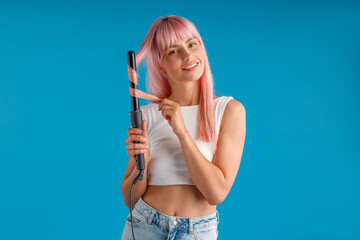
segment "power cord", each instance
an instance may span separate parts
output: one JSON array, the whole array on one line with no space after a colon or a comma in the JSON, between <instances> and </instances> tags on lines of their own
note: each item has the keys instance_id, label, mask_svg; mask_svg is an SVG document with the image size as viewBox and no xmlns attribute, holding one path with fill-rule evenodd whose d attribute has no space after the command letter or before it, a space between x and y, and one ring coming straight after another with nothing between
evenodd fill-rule
<instances>
[{"instance_id":1,"label":"power cord","mask_svg":"<svg viewBox=\"0 0 360 240\"><path fill-rule=\"evenodd\" d=\"M140 179L140 182L143 178L143 174L144 170L140 170L139 174L136 176L131 186L130 191L130 208L131 224L132 230L133 240L135 240L135 238L133 226L132 208L131 194L133 186L134 186L136 182Z\"/></svg>"}]
</instances>

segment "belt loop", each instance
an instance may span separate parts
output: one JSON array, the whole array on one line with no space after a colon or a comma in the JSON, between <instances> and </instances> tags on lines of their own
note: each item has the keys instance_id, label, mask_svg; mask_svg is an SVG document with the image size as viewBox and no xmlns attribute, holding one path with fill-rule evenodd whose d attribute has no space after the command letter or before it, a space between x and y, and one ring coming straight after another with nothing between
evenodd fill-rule
<instances>
[{"instance_id":1,"label":"belt loop","mask_svg":"<svg viewBox=\"0 0 360 240\"><path fill-rule=\"evenodd\" d=\"M191 234L193 230L193 222L191 218L189 218L189 230Z\"/></svg>"},{"instance_id":2,"label":"belt loop","mask_svg":"<svg viewBox=\"0 0 360 240\"><path fill-rule=\"evenodd\" d=\"M150 225L151 224L154 217L156 213L155 209L154 211L153 209L148 219L148 224Z\"/></svg>"},{"instance_id":3,"label":"belt loop","mask_svg":"<svg viewBox=\"0 0 360 240\"><path fill-rule=\"evenodd\" d=\"M219 224L219 214L217 210L216 211L217 221Z\"/></svg>"}]
</instances>

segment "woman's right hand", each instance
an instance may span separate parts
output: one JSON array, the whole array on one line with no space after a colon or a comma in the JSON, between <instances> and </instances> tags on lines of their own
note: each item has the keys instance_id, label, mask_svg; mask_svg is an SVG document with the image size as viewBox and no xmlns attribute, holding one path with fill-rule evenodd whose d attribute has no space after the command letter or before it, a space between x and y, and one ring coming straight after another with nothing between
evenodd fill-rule
<instances>
[{"instance_id":1,"label":"woman's right hand","mask_svg":"<svg viewBox=\"0 0 360 240\"><path fill-rule=\"evenodd\" d=\"M128 149L127 154L131 157L129 158L135 159L135 155L138 154L144 153L144 157L145 165L146 167L150 157L150 147L149 140L147 132L146 123L144 119L142 124L143 130L143 136L140 135L141 133L140 129L134 128L129 128L127 132L129 136L126 140L127 146L126 144L127 151ZM133 141L139 141L142 143L136 143Z\"/></svg>"}]
</instances>

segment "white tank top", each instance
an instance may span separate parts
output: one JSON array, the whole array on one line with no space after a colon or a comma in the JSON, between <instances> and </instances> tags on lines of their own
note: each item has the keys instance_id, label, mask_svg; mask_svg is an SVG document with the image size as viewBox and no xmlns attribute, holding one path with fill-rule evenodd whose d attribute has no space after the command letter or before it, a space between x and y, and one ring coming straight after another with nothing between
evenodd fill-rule
<instances>
[{"instance_id":1,"label":"white tank top","mask_svg":"<svg viewBox=\"0 0 360 240\"><path fill-rule=\"evenodd\" d=\"M140 110L142 111L142 117L146 120L146 124L150 145L150 157L147 174L148 180L148 185L180 185L184 184L189 185L195 185L192 180L188 171L179 140L173 131L167 120L164 119L160 111L158 111L158 104L154 103L149 103L148 105L140 106ZM214 152L211 143L199 140L195 140L199 105L195 105L191 106L182 106L181 109L183 118L188 132L196 144L200 151L208 161L212 162ZM215 99L217 123L216 129L218 135L219 134L219 130L224 111L227 104L233 97L222 96Z\"/></svg>"}]
</instances>

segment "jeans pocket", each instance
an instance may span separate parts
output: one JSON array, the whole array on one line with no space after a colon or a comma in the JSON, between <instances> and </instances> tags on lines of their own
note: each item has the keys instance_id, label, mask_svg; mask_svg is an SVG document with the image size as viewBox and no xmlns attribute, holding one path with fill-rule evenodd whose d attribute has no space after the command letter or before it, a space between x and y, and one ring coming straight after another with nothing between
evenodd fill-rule
<instances>
[{"instance_id":1,"label":"jeans pocket","mask_svg":"<svg viewBox=\"0 0 360 240\"><path fill-rule=\"evenodd\" d=\"M131 223L132 221L134 225L140 225L144 224L147 220L145 217L136 211L132 210L132 218L131 220L131 216L130 212L127 218L127 223L131 225Z\"/></svg>"}]
</instances>

